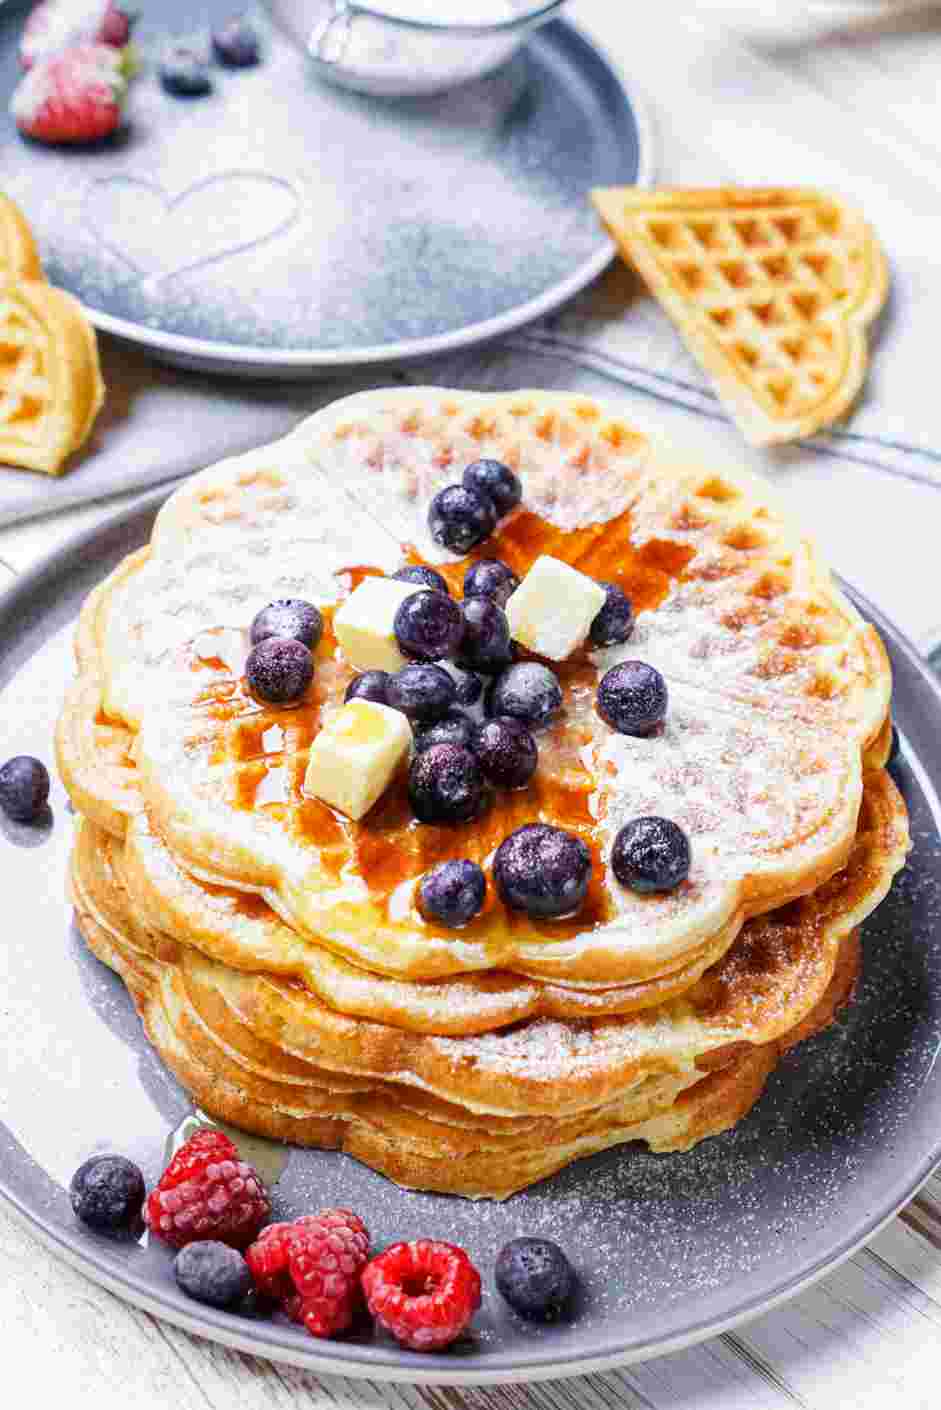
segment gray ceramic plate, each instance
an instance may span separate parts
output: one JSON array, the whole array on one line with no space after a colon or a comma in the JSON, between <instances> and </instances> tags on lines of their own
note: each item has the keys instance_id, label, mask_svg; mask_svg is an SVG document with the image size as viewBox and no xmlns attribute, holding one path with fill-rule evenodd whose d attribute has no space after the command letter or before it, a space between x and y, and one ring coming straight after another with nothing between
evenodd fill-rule
<instances>
[{"instance_id":1,"label":"gray ceramic plate","mask_svg":"<svg viewBox=\"0 0 941 1410\"><path fill-rule=\"evenodd\" d=\"M525 1381L647 1358L704 1337L765 1310L820 1277L867 1239L912 1195L941 1155L941 1065L934 1066L941 1036L941 756L941 693L916 653L875 610L862 603L888 643L896 675L896 711L905 744L896 772L911 811L915 847L909 866L865 931L866 968L858 997L837 1025L784 1060L757 1108L734 1130L685 1155L658 1156L632 1146L590 1158L502 1205L405 1193L341 1154L293 1150L275 1190L276 1217L290 1217L330 1204L350 1205L365 1216L378 1246L396 1237L441 1236L464 1245L481 1267L487 1290L473 1339L440 1356L416 1357L379 1338L318 1343L290 1326L215 1313L186 1300L176 1288L166 1250L99 1238L75 1223L64 1187L77 1164L95 1150L117 1148L138 1160L150 1180L160 1171L165 1141L190 1112L186 1097L151 1053L120 982L84 951L62 896L71 827L63 790L55 785L49 826L35 830L6 825L0 847L5 930L0 948L0 1190L13 1210L54 1250L121 1296L193 1331L251 1352L325 1371L408 1381ZM147 535L159 496L82 537L24 577L0 601L0 717L4 722L2 753L27 752L50 758L52 729L70 662L71 625L85 592ZM580 1271L583 1293L570 1322L535 1329L517 1320L492 1292L492 1260L505 1239L523 1233L552 1235L569 1249Z\"/></svg>"},{"instance_id":2,"label":"gray ceramic plate","mask_svg":"<svg viewBox=\"0 0 941 1410\"><path fill-rule=\"evenodd\" d=\"M250 71L214 70L214 93L188 101L164 94L154 72L166 36L192 28L193 7L181 0L147 4L135 39L148 62L133 86L126 129L91 149L46 148L20 139L6 108L19 74L16 51L28 3L13 0L0 6L0 142L3 188L22 206L36 230L50 279L80 297L98 328L135 341L165 360L232 374L301 377L461 348L497 336L557 307L601 272L614 252L586 199L592 185L647 182L651 175L650 132L639 106L607 59L571 24L556 20L532 36L525 49L495 74L439 97L387 101L345 92L316 79L302 50L277 27L265 26L265 62ZM232 0L206 0L197 10L209 20L230 14Z\"/></svg>"}]
</instances>

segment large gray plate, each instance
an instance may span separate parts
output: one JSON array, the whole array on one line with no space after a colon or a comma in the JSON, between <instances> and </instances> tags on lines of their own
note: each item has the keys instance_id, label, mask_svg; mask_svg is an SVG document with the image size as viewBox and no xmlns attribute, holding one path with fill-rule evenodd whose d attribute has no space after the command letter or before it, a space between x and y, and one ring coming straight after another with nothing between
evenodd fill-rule
<instances>
[{"instance_id":1,"label":"large gray plate","mask_svg":"<svg viewBox=\"0 0 941 1410\"><path fill-rule=\"evenodd\" d=\"M117 1148L139 1160L149 1180L158 1174L165 1139L189 1111L187 1099L148 1048L120 981L88 955L74 931L62 893L71 828L63 790L54 786L52 823L39 833L7 824L0 848L5 933L0 948L0 1024L4 1025L0 1088L0 1189L12 1208L49 1246L119 1295L193 1331L255 1353L325 1371L410 1381L527 1380L642 1359L702 1338L788 1298L848 1256L910 1197L941 1155L941 1065L935 1066L941 1032L941 841L939 835L941 704L938 688L912 649L874 608L862 603L888 643L896 675L895 708L905 741L897 773L911 812L915 851L891 895L865 929L865 969L859 995L840 1023L784 1060L757 1108L734 1130L685 1155L657 1157L632 1146L593 1157L502 1205L405 1193L341 1154L293 1151L276 1190L276 1215L287 1218L329 1204L346 1204L364 1213L378 1245L396 1237L443 1236L466 1246L482 1269L487 1289L474 1340L444 1355L420 1358L377 1338L319 1344L294 1327L211 1312L183 1298L174 1283L166 1250L98 1238L74 1222L64 1188L74 1167L94 1149ZM123 554L145 541L159 496L84 536L21 579L0 601L0 716L5 724L1 754L24 751L50 758L52 727L68 670L71 625L83 595ZM506 1238L522 1233L549 1234L566 1245L580 1268L584 1292L572 1321L536 1330L516 1320L492 1292L493 1257Z\"/></svg>"},{"instance_id":2,"label":"large gray plate","mask_svg":"<svg viewBox=\"0 0 941 1410\"><path fill-rule=\"evenodd\" d=\"M132 88L127 129L91 149L46 148L20 139L6 108L19 73L16 50L28 4L14 0L0 6L0 181L34 223L50 279L80 297L98 327L139 343L167 361L242 375L303 376L457 349L499 335L556 307L600 273L613 254L586 197L592 185L646 182L651 174L650 138L645 119L606 58L573 25L557 20L532 36L526 48L498 73L441 97L387 101L342 91L315 79L303 54L277 27L269 29L264 64L247 72L215 70L215 92L205 100L176 100L161 91L152 63L168 33L186 31L194 8L183 0L148 5L136 38L149 62ZM231 13L231 0L208 0L197 9L209 19Z\"/></svg>"}]
</instances>

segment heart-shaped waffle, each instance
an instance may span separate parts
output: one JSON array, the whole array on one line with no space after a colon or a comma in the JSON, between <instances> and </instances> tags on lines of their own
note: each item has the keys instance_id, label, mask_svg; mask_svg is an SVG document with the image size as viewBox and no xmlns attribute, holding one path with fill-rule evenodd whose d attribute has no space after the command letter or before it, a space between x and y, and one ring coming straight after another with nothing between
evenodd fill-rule
<instances>
[{"instance_id":1,"label":"heart-shaped waffle","mask_svg":"<svg viewBox=\"0 0 941 1410\"><path fill-rule=\"evenodd\" d=\"M104 398L95 335L75 298L40 281L0 282L0 462L53 475L60 474L69 455L86 441Z\"/></svg>"},{"instance_id":2,"label":"heart-shaped waffle","mask_svg":"<svg viewBox=\"0 0 941 1410\"><path fill-rule=\"evenodd\" d=\"M42 268L37 247L27 220L13 201L0 190L0 279L29 280L43 282L45 278Z\"/></svg>"},{"instance_id":3,"label":"heart-shaped waffle","mask_svg":"<svg viewBox=\"0 0 941 1410\"><path fill-rule=\"evenodd\" d=\"M845 202L813 190L679 189L646 191L635 188L607 188L594 191L593 202L610 234L668 313L748 440L761 446L806 437L839 418L854 401L862 386L868 362L867 327L880 311L889 289L886 260L869 224Z\"/></svg>"}]
</instances>

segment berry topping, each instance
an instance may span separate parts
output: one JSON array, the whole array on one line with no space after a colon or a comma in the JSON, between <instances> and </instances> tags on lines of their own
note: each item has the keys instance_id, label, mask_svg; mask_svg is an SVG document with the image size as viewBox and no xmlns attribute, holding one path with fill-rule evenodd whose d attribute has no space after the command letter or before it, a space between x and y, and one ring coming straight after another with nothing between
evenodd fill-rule
<instances>
[{"instance_id":1,"label":"berry topping","mask_svg":"<svg viewBox=\"0 0 941 1410\"><path fill-rule=\"evenodd\" d=\"M292 1320L305 1326L312 1335L323 1338L335 1335L350 1327L360 1300L359 1277L369 1255L369 1233L361 1219L346 1209L329 1209L317 1215L303 1217L294 1222L269 1225L247 1251L246 1259L260 1293L279 1304Z\"/></svg>"},{"instance_id":2,"label":"berry topping","mask_svg":"<svg viewBox=\"0 0 941 1410\"><path fill-rule=\"evenodd\" d=\"M614 729L623 734L642 737L650 734L666 715L668 700L667 686L663 677L656 669L641 661L629 660L611 668L600 680L597 695L597 709L604 720Z\"/></svg>"},{"instance_id":3,"label":"berry topping","mask_svg":"<svg viewBox=\"0 0 941 1410\"><path fill-rule=\"evenodd\" d=\"M481 695L483 687L483 680L477 674L451 665L448 670L456 684L456 700L458 704L465 706L472 705L478 701Z\"/></svg>"},{"instance_id":4,"label":"berry topping","mask_svg":"<svg viewBox=\"0 0 941 1410\"><path fill-rule=\"evenodd\" d=\"M548 667L536 662L523 662L511 666L496 679L489 693L487 704L488 713L494 716L512 716L537 727L548 725L561 709L563 700L562 690L557 677Z\"/></svg>"},{"instance_id":5,"label":"berry topping","mask_svg":"<svg viewBox=\"0 0 941 1410\"><path fill-rule=\"evenodd\" d=\"M354 699L362 699L384 705L388 704L388 689L391 678L390 673L380 670L368 670L354 677L347 686L344 696L344 703Z\"/></svg>"},{"instance_id":6,"label":"berry topping","mask_svg":"<svg viewBox=\"0 0 941 1410\"><path fill-rule=\"evenodd\" d=\"M212 82L207 63L203 55L187 45L175 45L168 48L163 57L159 69L160 81L164 89L173 96L192 97L203 96L212 90Z\"/></svg>"},{"instance_id":7,"label":"berry topping","mask_svg":"<svg viewBox=\"0 0 941 1410\"><path fill-rule=\"evenodd\" d=\"M394 1244L367 1265L361 1278L370 1314L405 1347L419 1351L437 1351L450 1344L463 1332L480 1303L481 1280L479 1274L463 1250L449 1243L425 1239Z\"/></svg>"},{"instance_id":8,"label":"berry topping","mask_svg":"<svg viewBox=\"0 0 941 1410\"><path fill-rule=\"evenodd\" d=\"M671 890L688 877L691 861L690 844L684 831L671 820L654 816L644 816L632 820L620 829L613 844L611 865L618 882L640 893Z\"/></svg>"},{"instance_id":9,"label":"berry topping","mask_svg":"<svg viewBox=\"0 0 941 1410\"><path fill-rule=\"evenodd\" d=\"M82 1222L98 1230L109 1231L128 1230L139 1220L146 1193L143 1175L137 1166L126 1158L115 1155L98 1155L84 1162L73 1175L70 1186L70 1198L73 1211Z\"/></svg>"},{"instance_id":10,"label":"berry topping","mask_svg":"<svg viewBox=\"0 0 941 1410\"><path fill-rule=\"evenodd\" d=\"M498 461L490 459L484 459L473 463L464 470L462 480L465 487L487 496L493 503L499 516L505 515L520 502L522 495L522 485L517 475L506 465Z\"/></svg>"},{"instance_id":11,"label":"berry topping","mask_svg":"<svg viewBox=\"0 0 941 1410\"><path fill-rule=\"evenodd\" d=\"M272 637L262 641L249 653L245 666L245 673L249 688L255 697L267 703L282 705L290 704L301 700L314 675L314 661L311 652L302 642L286 638Z\"/></svg>"},{"instance_id":12,"label":"berry topping","mask_svg":"<svg viewBox=\"0 0 941 1410\"><path fill-rule=\"evenodd\" d=\"M50 787L50 778L46 767L38 760L30 756L14 756L0 768L0 808L12 819L19 822L34 822L43 812L47 803Z\"/></svg>"},{"instance_id":13,"label":"berry topping","mask_svg":"<svg viewBox=\"0 0 941 1410\"><path fill-rule=\"evenodd\" d=\"M479 597L489 598L502 609L518 585L520 580L504 562L494 559L482 559L473 564L467 571L464 581L464 598Z\"/></svg>"},{"instance_id":14,"label":"berry topping","mask_svg":"<svg viewBox=\"0 0 941 1410\"><path fill-rule=\"evenodd\" d=\"M532 734L523 722L513 717L502 716L487 720L476 729L470 746L477 757L485 779L493 785L503 788L518 788L524 786L532 776L538 764L538 749Z\"/></svg>"},{"instance_id":15,"label":"berry topping","mask_svg":"<svg viewBox=\"0 0 941 1410\"><path fill-rule=\"evenodd\" d=\"M446 926L454 928L466 925L483 908L486 892L486 878L480 866L469 860L447 860L422 877L418 890L419 906L426 918L438 920Z\"/></svg>"},{"instance_id":16,"label":"berry topping","mask_svg":"<svg viewBox=\"0 0 941 1410\"><path fill-rule=\"evenodd\" d=\"M250 641L253 646L269 638L278 637L300 641L311 651L315 650L321 639L323 631L323 618L316 606L300 599L281 599L270 603L255 616L250 626Z\"/></svg>"},{"instance_id":17,"label":"berry topping","mask_svg":"<svg viewBox=\"0 0 941 1410\"><path fill-rule=\"evenodd\" d=\"M431 723L440 719L453 707L456 696L456 685L450 674L440 666L429 664L405 666L389 678L387 688L387 705L402 712L413 722Z\"/></svg>"},{"instance_id":18,"label":"berry topping","mask_svg":"<svg viewBox=\"0 0 941 1410\"><path fill-rule=\"evenodd\" d=\"M259 63L260 49L257 32L245 14L235 14L220 26L212 30L211 38L213 51L217 59L223 66L241 68Z\"/></svg>"},{"instance_id":19,"label":"berry topping","mask_svg":"<svg viewBox=\"0 0 941 1410\"><path fill-rule=\"evenodd\" d=\"M501 1250L495 1263L495 1282L500 1295L521 1315L530 1320L548 1322L556 1320L570 1299L575 1285L574 1270L562 1249L553 1241L541 1238L519 1237L509 1242Z\"/></svg>"},{"instance_id":20,"label":"berry topping","mask_svg":"<svg viewBox=\"0 0 941 1410\"><path fill-rule=\"evenodd\" d=\"M50 144L79 144L93 142L110 135L120 126L127 89L124 60L120 51L105 44L83 43L56 53L34 64L14 92L10 109L19 130L35 140Z\"/></svg>"},{"instance_id":21,"label":"berry topping","mask_svg":"<svg viewBox=\"0 0 941 1410\"><path fill-rule=\"evenodd\" d=\"M535 918L557 918L574 913L585 898L592 869L591 855L585 841L573 834L547 824L528 824L511 833L498 848L493 863L493 878L502 899L510 908L524 911Z\"/></svg>"},{"instance_id":22,"label":"berry topping","mask_svg":"<svg viewBox=\"0 0 941 1410\"><path fill-rule=\"evenodd\" d=\"M414 746L416 751L420 752L437 744L455 744L469 749L475 732L473 721L459 709L451 709L438 721L425 726L418 726L414 733Z\"/></svg>"},{"instance_id":23,"label":"berry topping","mask_svg":"<svg viewBox=\"0 0 941 1410\"><path fill-rule=\"evenodd\" d=\"M240 1160L236 1146L224 1133L212 1128L204 1128L193 1135L174 1156L145 1203L145 1220L151 1232L175 1248L200 1240L215 1239L236 1248L243 1248L252 1242L270 1212L270 1201L261 1179L251 1166Z\"/></svg>"},{"instance_id":24,"label":"berry topping","mask_svg":"<svg viewBox=\"0 0 941 1410\"><path fill-rule=\"evenodd\" d=\"M633 607L630 599L616 583L601 581L598 585L603 588L606 594L606 600L604 605L592 621L589 631L590 641L597 646L607 646L626 642L632 634L634 623Z\"/></svg>"},{"instance_id":25,"label":"berry topping","mask_svg":"<svg viewBox=\"0 0 941 1410\"><path fill-rule=\"evenodd\" d=\"M397 609L394 619L394 632L397 643L403 654L417 660L431 662L451 655L459 648L464 632L464 622L460 607L451 597L434 590L420 590L406 598Z\"/></svg>"},{"instance_id":26,"label":"berry topping","mask_svg":"<svg viewBox=\"0 0 941 1410\"><path fill-rule=\"evenodd\" d=\"M459 555L465 554L483 542L492 532L496 523L496 511L489 497L455 484L442 490L432 500L428 514L429 531L435 543Z\"/></svg>"},{"instance_id":27,"label":"berry topping","mask_svg":"<svg viewBox=\"0 0 941 1410\"><path fill-rule=\"evenodd\" d=\"M467 821L476 815L480 808L483 790L481 771L475 756L467 749L451 744L437 744L415 755L410 768L408 787L410 802L414 813L421 822L442 824Z\"/></svg>"},{"instance_id":28,"label":"berry topping","mask_svg":"<svg viewBox=\"0 0 941 1410\"><path fill-rule=\"evenodd\" d=\"M473 671L493 675L505 670L513 661L513 651L507 619L502 609L486 596L466 598L462 605L465 627L460 649L461 661Z\"/></svg>"},{"instance_id":29,"label":"berry topping","mask_svg":"<svg viewBox=\"0 0 941 1410\"><path fill-rule=\"evenodd\" d=\"M448 584L442 575L431 568L424 565L408 565L392 575L395 580L412 583L418 587L440 592L446 595L450 595Z\"/></svg>"},{"instance_id":30,"label":"berry topping","mask_svg":"<svg viewBox=\"0 0 941 1410\"><path fill-rule=\"evenodd\" d=\"M214 1240L203 1240L188 1244L175 1256L174 1273L178 1284L187 1295L197 1301L221 1309L231 1309L244 1300L253 1289L254 1284L251 1272L245 1260L239 1252L225 1244Z\"/></svg>"}]
</instances>

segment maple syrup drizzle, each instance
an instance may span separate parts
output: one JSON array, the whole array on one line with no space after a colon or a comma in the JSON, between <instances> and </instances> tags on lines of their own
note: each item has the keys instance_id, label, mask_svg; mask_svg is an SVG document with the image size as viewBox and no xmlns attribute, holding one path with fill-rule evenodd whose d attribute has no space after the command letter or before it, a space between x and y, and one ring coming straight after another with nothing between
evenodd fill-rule
<instances>
[{"instance_id":1,"label":"maple syrup drizzle","mask_svg":"<svg viewBox=\"0 0 941 1410\"><path fill-rule=\"evenodd\" d=\"M579 834L592 851L594 866L588 894L576 917L545 923L506 911L507 928L521 927L559 939L605 922L611 917L596 826L588 804L596 783L579 756L592 734L596 672L584 650L565 662L548 662L563 686L563 709L559 721L537 735L540 757L539 768L525 789L491 793L482 814L468 823L440 827L417 822L407 799L407 770L402 770L364 820L353 822L302 792L307 748L318 729L324 708L339 706L354 671L341 658L332 629L332 613L326 609L324 635L317 649L314 681L303 703L283 710L258 705L243 682L222 681L207 688L198 701L215 719L228 722L216 754L237 758L234 806L281 819L288 833L319 849L321 864L335 877L348 862L366 883L376 904L381 905L402 882L417 878L439 862L460 856L484 864L508 834L528 822L545 821ZM538 555L549 553L597 579L615 582L630 596L636 613L659 606L694 554L692 549L672 542L652 540L637 550L631 545L629 512L606 523L566 532L524 510L511 515L482 546L457 564L431 565L444 576L456 598L461 598L466 569L479 558L501 558L522 578ZM365 578L382 572L368 565L355 565L336 573L353 591ZM502 906L491 885L484 912L465 932L470 940L478 928L485 933L488 914ZM415 550L408 550L408 562L424 562Z\"/></svg>"}]
</instances>

